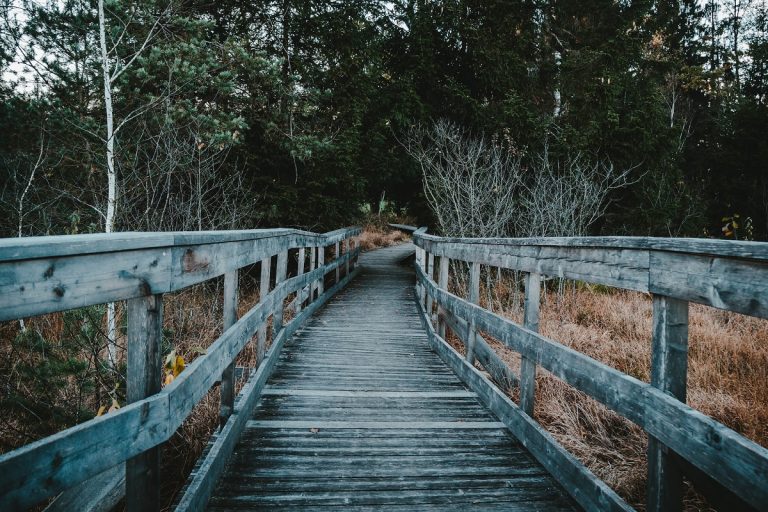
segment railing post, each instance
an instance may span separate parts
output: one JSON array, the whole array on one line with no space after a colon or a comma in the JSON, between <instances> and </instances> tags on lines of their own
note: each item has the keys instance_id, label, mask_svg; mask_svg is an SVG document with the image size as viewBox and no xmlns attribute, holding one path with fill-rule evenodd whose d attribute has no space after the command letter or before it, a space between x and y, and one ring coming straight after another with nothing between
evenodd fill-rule
<instances>
[{"instance_id":1,"label":"railing post","mask_svg":"<svg viewBox=\"0 0 768 512\"><path fill-rule=\"evenodd\" d=\"M339 253L340 249L340 243L338 240L335 244L334 248L335 252L335 256L334 260L338 260L340 255ZM340 269L338 265L337 265L335 269L335 279L334 284L338 283L340 279Z\"/></svg>"},{"instance_id":2,"label":"railing post","mask_svg":"<svg viewBox=\"0 0 768 512\"><path fill-rule=\"evenodd\" d=\"M127 374L126 397L128 403L136 402L159 392L161 387L161 358L160 349L162 332L163 302L162 295L157 294L127 300L128 343L127 350ZM156 511L160 510L160 447L156 446L126 461L126 511L131 512Z\"/></svg>"},{"instance_id":3,"label":"railing post","mask_svg":"<svg viewBox=\"0 0 768 512\"><path fill-rule=\"evenodd\" d=\"M529 330L536 332L539 330L539 308L541 292L541 276L537 273L528 273L526 278L524 310L524 327ZM520 406L523 412L532 417L534 409L535 388L536 366L536 362L522 355L521 360L520 391Z\"/></svg>"},{"instance_id":4,"label":"railing post","mask_svg":"<svg viewBox=\"0 0 768 512\"><path fill-rule=\"evenodd\" d=\"M426 273L429 278L433 280L434 270L434 254L430 252L431 253L427 253L427 264ZM425 305L428 319L432 319L433 299L430 294L426 294L426 303Z\"/></svg>"},{"instance_id":5,"label":"railing post","mask_svg":"<svg viewBox=\"0 0 768 512\"><path fill-rule=\"evenodd\" d=\"M477 262L470 262L470 269L469 294L469 301L473 304L479 304L480 264ZM473 366L475 357L474 355L477 332L476 327L476 321L473 314L468 323L466 354L466 359L469 364Z\"/></svg>"},{"instance_id":6,"label":"railing post","mask_svg":"<svg viewBox=\"0 0 768 512\"><path fill-rule=\"evenodd\" d=\"M260 282L259 295L261 302L269 292L270 287L271 257L268 257L261 260ZM257 367L260 365L264 358L266 350L266 344L267 326L265 321L259 328L257 338Z\"/></svg>"},{"instance_id":7,"label":"railing post","mask_svg":"<svg viewBox=\"0 0 768 512\"><path fill-rule=\"evenodd\" d=\"M358 247L358 238L357 236L353 236L351 237L350 238L350 248L356 250ZM356 256L352 259L351 266L351 270L353 270L357 267L358 259L358 255L354 255Z\"/></svg>"},{"instance_id":8,"label":"railing post","mask_svg":"<svg viewBox=\"0 0 768 512\"><path fill-rule=\"evenodd\" d=\"M317 264L318 268L324 267L325 262L325 245L318 246ZM318 280L317 287L318 293L318 297L324 293L324 284L325 272L323 272Z\"/></svg>"},{"instance_id":9,"label":"railing post","mask_svg":"<svg viewBox=\"0 0 768 512\"><path fill-rule=\"evenodd\" d=\"M237 322L238 287L238 269L225 273L224 278L223 328L225 331ZM226 368L222 374L220 390L220 424L222 428L234 410L235 386L235 360Z\"/></svg>"},{"instance_id":10,"label":"railing post","mask_svg":"<svg viewBox=\"0 0 768 512\"><path fill-rule=\"evenodd\" d=\"M441 256L440 259L438 283L438 287L443 290L447 290L449 274L450 260L447 256ZM446 333L446 323L444 319L445 312L442 307L438 307L438 333L441 338L445 339Z\"/></svg>"},{"instance_id":11,"label":"railing post","mask_svg":"<svg viewBox=\"0 0 768 512\"><path fill-rule=\"evenodd\" d=\"M653 295L653 331L651 365L651 385L675 397L682 402L686 402L686 389L688 346L688 319L689 309L686 301L658 295ZM683 490L682 474L674 453L656 439L649 436L648 449L648 483L647 510L655 512L681 511Z\"/></svg>"},{"instance_id":12,"label":"railing post","mask_svg":"<svg viewBox=\"0 0 768 512\"><path fill-rule=\"evenodd\" d=\"M285 297L278 296L276 299L276 303L273 320L273 340L274 340L283 327L283 323L284 305ZM287 264L288 250L279 253L277 259L275 282L275 287L286 279L287 269Z\"/></svg>"},{"instance_id":13,"label":"railing post","mask_svg":"<svg viewBox=\"0 0 768 512\"><path fill-rule=\"evenodd\" d=\"M316 261L317 247L310 247L310 266L309 270L310 272L314 271L317 267L316 266ZM312 280L309 285L309 303L314 301L316 286L316 280Z\"/></svg>"},{"instance_id":14,"label":"railing post","mask_svg":"<svg viewBox=\"0 0 768 512\"><path fill-rule=\"evenodd\" d=\"M350 249L350 239L348 235L344 240L344 254L346 255L349 253ZM350 271L350 259L348 258L345 263L345 277L349 275Z\"/></svg>"},{"instance_id":15,"label":"railing post","mask_svg":"<svg viewBox=\"0 0 768 512\"><path fill-rule=\"evenodd\" d=\"M306 259L306 249L303 247L299 248L297 263L297 276L303 275L304 271L304 266ZM302 287L297 290L295 312L298 316L302 309L302 304L304 299L304 295L303 291L304 287Z\"/></svg>"},{"instance_id":16,"label":"railing post","mask_svg":"<svg viewBox=\"0 0 768 512\"><path fill-rule=\"evenodd\" d=\"M425 253L425 250L417 246L415 248L415 263L418 268L425 272L426 272L425 261L424 257ZM421 283L417 281L417 290L420 303L424 304L426 292L425 287Z\"/></svg>"}]
</instances>

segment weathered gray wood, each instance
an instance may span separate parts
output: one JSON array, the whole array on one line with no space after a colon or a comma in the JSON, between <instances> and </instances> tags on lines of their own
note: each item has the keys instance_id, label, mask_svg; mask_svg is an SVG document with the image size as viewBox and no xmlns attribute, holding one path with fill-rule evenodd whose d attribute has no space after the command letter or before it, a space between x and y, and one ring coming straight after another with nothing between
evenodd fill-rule
<instances>
[{"instance_id":1,"label":"weathered gray wood","mask_svg":"<svg viewBox=\"0 0 768 512\"><path fill-rule=\"evenodd\" d=\"M80 484L65 491L58 496L45 508L43 512L69 512L73 511L84 512L111 512L125 495L125 464L121 463Z\"/></svg>"},{"instance_id":2,"label":"weathered gray wood","mask_svg":"<svg viewBox=\"0 0 768 512\"><path fill-rule=\"evenodd\" d=\"M346 254L350 252L350 238L346 237L343 242L344 246L344 254ZM345 272L344 274L345 276L349 275L350 271L350 262L348 259L345 264Z\"/></svg>"},{"instance_id":3,"label":"weathered gray wood","mask_svg":"<svg viewBox=\"0 0 768 512\"><path fill-rule=\"evenodd\" d=\"M651 385L675 397L682 402L686 402L686 393L688 346L688 303L677 299L654 295L653 300L653 334L651 368ZM682 474L675 454L653 437L649 437L648 450L648 490L647 507L649 511L670 512L682 510L683 486Z\"/></svg>"},{"instance_id":4,"label":"weathered gray wood","mask_svg":"<svg viewBox=\"0 0 768 512\"><path fill-rule=\"evenodd\" d=\"M287 345L247 428L209 505L212 510L242 509L341 508L363 503L381 509L409 503L412 511L439 505L451 508L483 509L503 503L508 509L533 508L540 510L571 510L573 506L551 479L474 397L428 348L426 336L407 290L413 284L411 271L397 264L407 249L395 247L365 254L362 277L335 299Z\"/></svg>"},{"instance_id":5,"label":"weathered gray wood","mask_svg":"<svg viewBox=\"0 0 768 512\"><path fill-rule=\"evenodd\" d=\"M334 258L339 258L340 254L340 242L337 241L334 245ZM334 283L338 283L340 279L340 268L336 266L335 274L335 278Z\"/></svg>"},{"instance_id":6,"label":"weathered gray wood","mask_svg":"<svg viewBox=\"0 0 768 512\"><path fill-rule=\"evenodd\" d=\"M540 335L525 329L508 320L469 303L441 289L422 273L419 277L441 306L464 318L475 316L478 328L489 333L510 348L530 358L562 380L589 395L642 427L650 434L755 506L768 502L768 450L747 439L730 429L653 387Z\"/></svg>"},{"instance_id":7,"label":"weathered gray wood","mask_svg":"<svg viewBox=\"0 0 768 512\"><path fill-rule=\"evenodd\" d=\"M128 403L137 402L160 391L162 376L162 366L160 350L162 331L163 305L162 295L150 295L127 301L128 329L126 396ZM160 510L160 448L154 447L126 461L126 509L130 512Z\"/></svg>"},{"instance_id":8,"label":"weathered gray wood","mask_svg":"<svg viewBox=\"0 0 768 512\"><path fill-rule=\"evenodd\" d=\"M477 359L499 387L505 390L511 390L514 386L518 384L519 380L512 370L490 346L486 340L478 333L475 334L475 350ZM445 319L449 326L462 340L467 345L467 340L465 336L467 335L469 323L462 319L456 317L450 311L445 310Z\"/></svg>"},{"instance_id":9,"label":"weathered gray wood","mask_svg":"<svg viewBox=\"0 0 768 512\"><path fill-rule=\"evenodd\" d=\"M480 270L481 270L480 264L476 262L471 262L470 267L469 292L469 302L475 304L479 303ZM474 320L471 319L467 324L466 347L466 357L467 361L470 365L474 364L475 357L477 332Z\"/></svg>"},{"instance_id":10,"label":"weathered gray wood","mask_svg":"<svg viewBox=\"0 0 768 512\"><path fill-rule=\"evenodd\" d=\"M298 315L276 336L263 362L240 393L235 412L216 438L211 440L210 448L190 478L184 492L175 508L178 511L195 511L204 508L233 451L234 447L247 423L278 360L286 340L331 297L346 286L358 274L354 272L337 283Z\"/></svg>"},{"instance_id":11,"label":"weathered gray wood","mask_svg":"<svg viewBox=\"0 0 768 512\"><path fill-rule=\"evenodd\" d=\"M712 255L699 255L672 253L651 252L650 263L649 291L653 293L698 303L762 318L768 318L768 295L765 290L768 286L768 262L760 261L731 259Z\"/></svg>"},{"instance_id":12,"label":"weathered gray wood","mask_svg":"<svg viewBox=\"0 0 768 512\"><path fill-rule=\"evenodd\" d=\"M524 312L524 327L529 330L534 332L538 332L539 326L539 307L541 294L540 289L541 278L539 274L533 273L528 273L526 277ZM521 362L520 393L520 406L521 410L533 418L534 409L536 378L536 362L526 355L521 355Z\"/></svg>"},{"instance_id":13,"label":"weathered gray wood","mask_svg":"<svg viewBox=\"0 0 768 512\"><path fill-rule=\"evenodd\" d=\"M349 228L321 235L292 230L259 230L242 232L202 233L86 235L0 240L0 321L173 291L214 278L282 251L310 245L330 244L360 232L359 228Z\"/></svg>"},{"instance_id":14,"label":"weathered gray wood","mask_svg":"<svg viewBox=\"0 0 768 512\"><path fill-rule=\"evenodd\" d=\"M261 260L260 268L259 295L261 302L269 294L270 286L270 282L271 264L272 258L269 257ZM257 366L260 364L264 357L266 349L267 327L266 323L264 323L258 328L257 339Z\"/></svg>"},{"instance_id":15,"label":"weathered gray wood","mask_svg":"<svg viewBox=\"0 0 768 512\"><path fill-rule=\"evenodd\" d=\"M450 239L416 233L413 238L416 244L430 252L469 262L474 261L499 267L560 277L644 292L650 292L768 319L768 299L763 292L768 280L768 250L759 243L736 244L730 247L727 241L684 239L625 238L619 237L595 238L511 239Z\"/></svg>"},{"instance_id":16,"label":"weathered gray wood","mask_svg":"<svg viewBox=\"0 0 768 512\"><path fill-rule=\"evenodd\" d=\"M237 320L238 294L238 271L231 271L224 274L223 325L224 332L235 324ZM219 411L220 424L222 428L233 411L235 394L235 360L222 372L220 391L220 413Z\"/></svg>"},{"instance_id":17,"label":"weathered gray wood","mask_svg":"<svg viewBox=\"0 0 768 512\"><path fill-rule=\"evenodd\" d=\"M317 247L310 247L310 269L309 267L310 272L317 268ZM313 302L315 298L317 286L317 283L313 281L310 285L309 303Z\"/></svg>"},{"instance_id":18,"label":"weathered gray wood","mask_svg":"<svg viewBox=\"0 0 768 512\"><path fill-rule=\"evenodd\" d=\"M166 440L172 433L169 429L169 404L167 396L162 393L126 406L115 412L91 420L0 456L0 510L22 510L100 473Z\"/></svg>"},{"instance_id":19,"label":"weathered gray wood","mask_svg":"<svg viewBox=\"0 0 768 512\"><path fill-rule=\"evenodd\" d=\"M447 290L450 264L450 258L441 255L440 260L438 281L438 285L442 290ZM438 301L438 332L441 337L445 339L446 330L445 323L440 320L442 312L442 309Z\"/></svg>"},{"instance_id":20,"label":"weathered gray wood","mask_svg":"<svg viewBox=\"0 0 768 512\"><path fill-rule=\"evenodd\" d=\"M299 276L303 274L305 270L306 258L306 248L302 247L299 250L297 260L297 275ZM294 310L296 314L300 313L302 309L303 303L305 299L305 289L303 288L298 290L297 295L295 301L295 306ZM344 275L348 275L348 273Z\"/></svg>"},{"instance_id":21,"label":"weathered gray wood","mask_svg":"<svg viewBox=\"0 0 768 512\"><path fill-rule=\"evenodd\" d=\"M427 257L427 268L426 273L432 280L434 277L434 254L428 252ZM433 311L433 300L431 295L425 293L426 297L426 310L431 319Z\"/></svg>"},{"instance_id":22,"label":"weathered gray wood","mask_svg":"<svg viewBox=\"0 0 768 512\"><path fill-rule=\"evenodd\" d=\"M288 258L287 250L278 254L277 261L275 281L275 285L276 287L286 279L287 267L287 256ZM283 317L284 313L284 297L281 297L276 304L273 320L273 338L282 330L284 321Z\"/></svg>"},{"instance_id":23,"label":"weathered gray wood","mask_svg":"<svg viewBox=\"0 0 768 512\"><path fill-rule=\"evenodd\" d=\"M318 268L323 268L325 260L325 246L322 245L317 248L317 264ZM318 279L317 284L317 289L318 297L324 293L324 285L325 273L324 275Z\"/></svg>"},{"instance_id":24,"label":"weathered gray wood","mask_svg":"<svg viewBox=\"0 0 768 512\"><path fill-rule=\"evenodd\" d=\"M422 324L428 333L430 343L438 354L457 374L471 390L475 391L483 402L512 432L532 454L558 481L571 496L576 501L586 510L615 511L630 511L634 510L609 487L588 470L579 460L562 448L552 436L542 428L529 416L525 414L503 393L491 383L441 338L436 333L422 309L421 314Z\"/></svg>"}]
</instances>

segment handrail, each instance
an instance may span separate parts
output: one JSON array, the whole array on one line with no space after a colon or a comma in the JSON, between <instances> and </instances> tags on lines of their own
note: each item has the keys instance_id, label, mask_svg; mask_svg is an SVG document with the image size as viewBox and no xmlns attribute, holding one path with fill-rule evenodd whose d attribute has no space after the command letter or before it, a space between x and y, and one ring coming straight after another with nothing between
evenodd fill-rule
<instances>
[{"instance_id":1,"label":"handrail","mask_svg":"<svg viewBox=\"0 0 768 512\"><path fill-rule=\"evenodd\" d=\"M570 466L568 470L558 469L564 486L584 508L627 510L628 504L595 483L600 481L556 443L532 419L535 370L539 366L643 428L649 435L649 510L674 509L681 497L679 477L671 469L677 462L675 453L758 510L768 504L768 450L685 404L685 388L687 361L687 300L768 319L768 244L701 240L634 238L514 239L454 239L415 233L414 242L417 247L417 298L429 331L439 353L465 380L483 388L488 383L474 374L472 348L481 330L521 355L523 362L519 379L521 407L504 405L503 393L485 388L489 407L515 417L510 422L530 451L547 467ZM653 293L654 297L654 331L651 384L645 383L538 334L538 284L543 274ZM476 283L470 284L470 301L447 292L448 260L467 262L478 276L481 264L527 272L525 326L485 310L471 297ZM444 343L444 325L450 325L468 349L464 361ZM433 329L430 320L433 300L438 307L438 333ZM441 282L434 281L434 257L440 257ZM587 495L588 488L600 496Z\"/></svg>"},{"instance_id":2,"label":"handrail","mask_svg":"<svg viewBox=\"0 0 768 512\"><path fill-rule=\"evenodd\" d=\"M5 320L127 298L140 306L147 300L224 274L231 275L243 266L261 261L268 275L272 256L278 255L276 285L251 310L226 329L205 354L197 358L171 384L112 413L91 420L0 456L0 510L24 509L125 461L137 461L169 439L208 390L220 379L234 389L228 370L248 341L274 315L274 339L284 340L308 315L300 314L284 327L282 323L283 302L290 293L298 292L296 303L310 302L304 313L310 313L355 275L354 264L361 249L349 246L361 228L346 228L321 235L295 230L261 230L213 233L86 235L0 241L0 319ZM299 249L299 257L305 257L308 248L312 256L309 271L304 273L305 260L300 260L296 276L285 279L288 249ZM156 372L132 373L130 350L137 349L129 342L129 385L154 386ZM140 321L152 313L139 314L133 321L129 310L129 337L151 323ZM143 345L158 345L159 332L137 333ZM237 278L225 280L225 295L236 296ZM336 259L324 263L324 248L335 243ZM322 280L335 271L335 285L323 293ZM142 484L158 487L139 478L129 481L128 486L140 493ZM158 503L147 502L142 496L133 508L158 507ZM232 413L222 396L223 422ZM305 293L308 285L319 290L317 298ZM159 371L159 348L154 363ZM345 252L340 256L340 245L343 241ZM141 350L151 353L153 349L141 346Z\"/></svg>"}]
</instances>

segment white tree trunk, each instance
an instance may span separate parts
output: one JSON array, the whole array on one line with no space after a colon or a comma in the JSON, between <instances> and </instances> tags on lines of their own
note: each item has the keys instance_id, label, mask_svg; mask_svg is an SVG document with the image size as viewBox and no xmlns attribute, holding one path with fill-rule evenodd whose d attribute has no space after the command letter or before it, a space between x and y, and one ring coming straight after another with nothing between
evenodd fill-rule
<instances>
[{"instance_id":1,"label":"white tree trunk","mask_svg":"<svg viewBox=\"0 0 768 512\"><path fill-rule=\"evenodd\" d=\"M104 100L106 115L106 155L108 190L107 209L105 219L105 232L110 233L114 231L114 224L117 187L114 163L114 125L111 83L111 72L106 43L106 25L103 0L98 1L99 34L101 57L104 85ZM108 303L107 311L108 356L111 364L115 366L117 362L115 303Z\"/></svg>"}]
</instances>

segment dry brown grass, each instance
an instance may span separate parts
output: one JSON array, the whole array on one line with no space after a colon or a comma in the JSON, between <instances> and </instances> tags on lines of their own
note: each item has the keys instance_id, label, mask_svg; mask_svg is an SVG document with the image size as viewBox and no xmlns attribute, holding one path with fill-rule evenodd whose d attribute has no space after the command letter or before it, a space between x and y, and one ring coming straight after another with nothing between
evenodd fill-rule
<instances>
[{"instance_id":1,"label":"dry brown grass","mask_svg":"<svg viewBox=\"0 0 768 512\"><path fill-rule=\"evenodd\" d=\"M405 243L411 241L411 236L401 231L390 228L385 224L374 222L369 222L364 225L363 230L358 239L362 251L368 251L380 248L388 247Z\"/></svg>"},{"instance_id":2,"label":"dry brown grass","mask_svg":"<svg viewBox=\"0 0 768 512\"><path fill-rule=\"evenodd\" d=\"M690 306L688 404L719 421L763 446L768 444L768 321L694 304ZM646 454L647 436L643 430L545 371L538 371L537 380L535 418L567 449L636 508L644 510L646 486ZM639 293L580 286L569 289L561 296L551 290L544 293L539 330L546 336L645 382L650 380L652 309L650 296ZM517 322L521 319L521 306L511 299L513 287L509 281L498 288L495 298L506 304L501 313ZM701 497L689 487L686 497L686 510L712 510ZM496 349L513 369L519 370L519 355L492 341ZM452 336L452 344L456 347L461 344Z\"/></svg>"}]
</instances>

